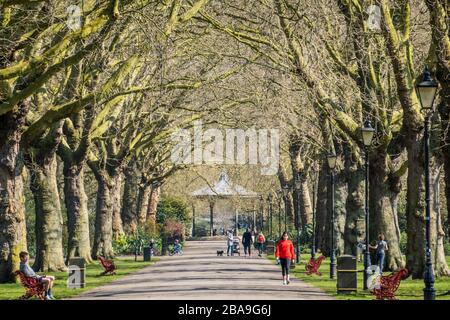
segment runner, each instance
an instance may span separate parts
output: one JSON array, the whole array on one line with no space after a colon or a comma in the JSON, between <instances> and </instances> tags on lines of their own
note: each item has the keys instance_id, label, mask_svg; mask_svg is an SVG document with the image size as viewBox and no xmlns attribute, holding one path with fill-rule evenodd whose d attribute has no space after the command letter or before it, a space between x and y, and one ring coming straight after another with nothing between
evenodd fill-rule
<instances>
[{"instance_id":1,"label":"runner","mask_svg":"<svg viewBox=\"0 0 450 320\"><path fill-rule=\"evenodd\" d=\"M280 240L278 241L275 254L277 260L279 260L282 268L283 284L284 286L290 283L289 275L289 271L290 263L294 262L295 258L294 249L292 242L287 238L289 238L287 232L284 232Z\"/></svg>"}]
</instances>

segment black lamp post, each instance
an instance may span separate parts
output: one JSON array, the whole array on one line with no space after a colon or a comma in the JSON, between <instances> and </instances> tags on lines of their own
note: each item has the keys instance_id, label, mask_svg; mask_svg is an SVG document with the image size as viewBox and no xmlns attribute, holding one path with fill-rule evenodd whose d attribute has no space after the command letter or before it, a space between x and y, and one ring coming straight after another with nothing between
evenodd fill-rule
<instances>
[{"instance_id":1,"label":"black lamp post","mask_svg":"<svg viewBox=\"0 0 450 320\"><path fill-rule=\"evenodd\" d=\"M302 185L301 181L301 177L300 173L297 173L297 176L295 182L295 187L297 195L297 205L296 228L297 233L296 252L296 264L300 263L300 255L301 257L300 246L301 226L301 217L300 212L301 208L300 204L301 186Z\"/></svg>"},{"instance_id":2,"label":"black lamp post","mask_svg":"<svg viewBox=\"0 0 450 320\"><path fill-rule=\"evenodd\" d=\"M361 128L363 144L364 144L365 158L365 240L364 263L364 278L363 289L366 290L368 289L367 285L368 275L368 269L371 264L370 260L369 239L369 206L368 202L369 196L369 147L371 146L375 130L371 125L370 121L368 119L362 128Z\"/></svg>"},{"instance_id":3,"label":"black lamp post","mask_svg":"<svg viewBox=\"0 0 450 320\"><path fill-rule=\"evenodd\" d=\"M331 226L331 242L330 265L330 279L334 279L336 275L336 267L335 244L335 208L334 199L335 195L334 186L334 172L336 165L337 157L333 152L327 156L328 165L330 170L331 190L331 222L330 220Z\"/></svg>"},{"instance_id":4,"label":"black lamp post","mask_svg":"<svg viewBox=\"0 0 450 320\"><path fill-rule=\"evenodd\" d=\"M425 119L424 138L424 151L425 157L424 156L425 177L425 194L426 214L425 218L426 224L426 235L425 259L424 281L425 285L424 292L424 300L435 300L435 294L436 296L434 285L435 279L431 257L430 240L430 216L431 212L430 203L430 185L429 162L429 147L430 139L429 135L430 117L434 111L434 101L438 86L437 82L433 80L427 66L423 73L423 79L417 86L417 91L421 104L421 109L424 114Z\"/></svg>"},{"instance_id":5,"label":"black lamp post","mask_svg":"<svg viewBox=\"0 0 450 320\"><path fill-rule=\"evenodd\" d=\"M270 222L269 229L270 238L272 241L273 237L273 233L272 216L272 202L273 198L272 193L270 193L268 194L269 212L269 218Z\"/></svg>"},{"instance_id":6,"label":"black lamp post","mask_svg":"<svg viewBox=\"0 0 450 320\"><path fill-rule=\"evenodd\" d=\"M290 189L288 185L284 185L282 189L283 193L284 205L284 231L287 232L287 220L288 198Z\"/></svg>"}]
</instances>

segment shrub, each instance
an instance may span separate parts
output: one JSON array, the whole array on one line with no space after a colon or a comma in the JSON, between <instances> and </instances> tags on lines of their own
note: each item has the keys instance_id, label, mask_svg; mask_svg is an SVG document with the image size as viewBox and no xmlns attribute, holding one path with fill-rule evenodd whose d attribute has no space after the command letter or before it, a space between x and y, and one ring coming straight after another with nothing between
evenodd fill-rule
<instances>
[{"instance_id":1,"label":"shrub","mask_svg":"<svg viewBox=\"0 0 450 320\"><path fill-rule=\"evenodd\" d=\"M155 238L154 234L148 233L145 229L139 228L136 233L131 235L125 236L125 235L114 241L113 242L113 249L116 254L135 254L136 249L139 254L142 252L143 247L149 244L151 239L154 239L155 244L153 249L160 250L161 246L161 240L160 236L156 237Z\"/></svg>"},{"instance_id":2,"label":"shrub","mask_svg":"<svg viewBox=\"0 0 450 320\"><path fill-rule=\"evenodd\" d=\"M402 253L402 254L406 254L407 248L407 236L406 232L401 232L400 243L400 249Z\"/></svg>"},{"instance_id":3,"label":"shrub","mask_svg":"<svg viewBox=\"0 0 450 320\"><path fill-rule=\"evenodd\" d=\"M172 219L167 219L169 220L166 220L163 226L164 233L164 237L168 242L172 242L176 239L180 239L180 242L184 242L185 236L185 228L183 223Z\"/></svg>"},{"instance_id":4,"label":"shrub","mask_svg":"<svg viewBox=\"0 0 450 320\"><path fill-rule=\"evenodd\" d=\"M164 224L166 220L170 219L180 221L185 223L189 221L189 214L187 206L183 201L176 198L170 197L165 197L158 203L156 216L156 222Z\"/></svg>"}]
</instances>

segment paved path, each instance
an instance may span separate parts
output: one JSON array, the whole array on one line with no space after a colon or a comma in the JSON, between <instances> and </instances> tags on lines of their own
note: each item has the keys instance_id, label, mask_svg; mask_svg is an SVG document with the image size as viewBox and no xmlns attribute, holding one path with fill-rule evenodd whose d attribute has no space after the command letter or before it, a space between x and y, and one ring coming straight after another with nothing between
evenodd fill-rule
<instances>
[{"instance_id":1,"label":"paved path","mask_svg":"<svg viewBox=\"0 0 450 320\"><path fill-rule=\"evenodd\" d=\"M221 299L226 300L243 299L256 300L279 299L334 299L320 290L296 279L292 279L291 283L286 286L282 285L280 268L265 258L237 256L217 256L215 251L224 249L225 241L188 241L184 249L184 255L180 256L164 257L154 265L142 269L138 272L79 295L74 299L184 299L203 300Z\"/></svg>"}]
</instances>

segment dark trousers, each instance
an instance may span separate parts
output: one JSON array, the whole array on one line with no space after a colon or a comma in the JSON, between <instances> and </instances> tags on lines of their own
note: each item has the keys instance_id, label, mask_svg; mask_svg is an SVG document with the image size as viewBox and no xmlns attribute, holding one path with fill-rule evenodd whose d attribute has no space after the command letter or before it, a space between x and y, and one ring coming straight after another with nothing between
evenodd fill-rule
<instances>
[{"instance_id":1,"label":"dark trousers","mask_svg":"<svg viewBox=\"0 0 450 320\"><path fill-rule=\"evenodd\" d=\"M290 262L291 264L291 259L281 258L279 258L282 269L282 273L283 277L288 275L289 274Z\"/></svg>"},{"instance_id":2,"label":"dark trousers","mask_svg":"<svg viewBox=\"0 0 450 320\"><path fill-rule=\"evenodd\" d=\"M249 243L245 243L243 244L244 248L244 254L247 254L247 251L250 256L251 254L251 244Z\"/></svg>"},{"instance_id":3,"label":"dark trousers","mask_svg":"<svg viewBox=\"0 0 450 320\"><path fill-rule=\"evenodd\" d=\"M262 255L263 253L263 248L264 244L263 243L259 243L257 244L258 246L259 255Z\"/></svg>"},{"instance_id":4,"label":"dark trousers","mask_svg":"<svg viewBox=\"0 0 450 320\"><path fill-rule=\"evenodd\" d=\"M227 250L227 255L231 254L232 256L233 254L233 245L228 245Z\"/></svg>"}]
</instances>

